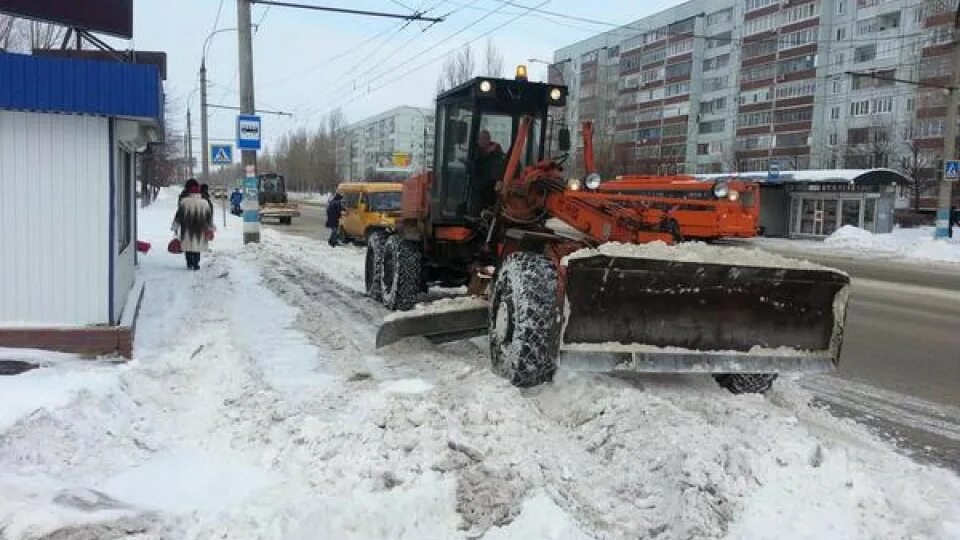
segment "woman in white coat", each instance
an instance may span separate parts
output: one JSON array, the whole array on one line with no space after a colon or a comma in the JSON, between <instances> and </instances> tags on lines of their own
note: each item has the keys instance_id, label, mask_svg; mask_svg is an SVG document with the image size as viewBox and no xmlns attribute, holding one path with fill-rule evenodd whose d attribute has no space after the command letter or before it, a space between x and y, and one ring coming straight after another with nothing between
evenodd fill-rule
<instances>
[{"instance_id":1,"label":"woman in white coat","mask_svg":"<svg viewBox=\"0 0 960 540\"><path fill-rule=\"evenodd\" d=\"M180 238L181 248L185 255L188 269L199 270L200 253L207 249L208 239L208 231L215 230L211 206L207 201L202 198L200 187L196 180L191 179L186 183L185 195L180 200L178 209L173 221L172 230Z\"/></svg>"}]
</instances>

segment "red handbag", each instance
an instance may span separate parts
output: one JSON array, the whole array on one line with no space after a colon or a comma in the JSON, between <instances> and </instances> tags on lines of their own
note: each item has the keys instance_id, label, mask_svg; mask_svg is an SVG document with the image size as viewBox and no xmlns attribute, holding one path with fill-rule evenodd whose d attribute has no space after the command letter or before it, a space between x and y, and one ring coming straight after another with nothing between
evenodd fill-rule
<instances>
[{"instance_id":1,"label":"red handbag","mask_svg":"<svg viewBox=\"0 0 960 540\"><path fill-rule=\"evenodd\" d=\"M181 243L179 238L173 238L168 244L167 248L168 252L174 254L178 254L182 253Z\"/></svg>"},{"instance_id":2,"label":"red handbag","mask_svg":"<svg viewBox=\"0 0 960 540\"><path fill-rule=\"evenodd\" d=\"M207 229L205 232L205 238L209 243L209 241L213 241L215 236L215 233L213 229Z\"/></svg>"}]
</instances>

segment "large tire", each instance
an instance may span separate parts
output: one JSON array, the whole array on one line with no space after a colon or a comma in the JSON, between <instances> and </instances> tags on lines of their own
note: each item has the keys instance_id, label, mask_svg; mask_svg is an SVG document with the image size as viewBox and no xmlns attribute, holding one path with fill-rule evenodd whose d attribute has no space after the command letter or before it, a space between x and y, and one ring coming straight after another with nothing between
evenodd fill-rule
<instances>
[{"instance_id":1,"label":"large tire","mask_svg":"<svg viewBox=\"0 0 960 540\"><path fill-rule=\"evenodd\" d=\"M403 240L399 235L394 234L389 236L384 245L380 277L382 300L383 304L390 310L407 310L414 306L420 292L422 265L422 258L418 246L412 242Z\"/></svg>"},{"instance_id":2,"label":"large tire","mask_svg":"<svg viewBox=\"0 0 960 540\"><path fill-rule=\"evenodd\" d=\"M557 298L558 272L554 264L544 255L530 252L517 252L507 258L497 275L490 304L489 331L491 366L493 371L506 378L515 386L528 387L551 381L556 371L560 339L560 309Z\"/></svg>"},{"instance_id":3,"label":"large tire","mask_svg":"<svg viewBox=\"0 0 960 540\"><path fill-rule=\"evenodd\" d=\"M382 272L384 243L387 235L382 231L376 231L368 236L365 260L365 286L367 295L378 302L382 302L381 276Z\"/></svg>"},{"instance_id":4,"label":"large tire","mask_svg":"<svg viewBox=\"0 0 960 540\"><path fill-rule=\"evenodd\" d=\"M758 393L762 394L768 391L777 377L777 374L718 374L713 377L719 385L735 394L750 393Z\"/></svg>"}]
</instances>

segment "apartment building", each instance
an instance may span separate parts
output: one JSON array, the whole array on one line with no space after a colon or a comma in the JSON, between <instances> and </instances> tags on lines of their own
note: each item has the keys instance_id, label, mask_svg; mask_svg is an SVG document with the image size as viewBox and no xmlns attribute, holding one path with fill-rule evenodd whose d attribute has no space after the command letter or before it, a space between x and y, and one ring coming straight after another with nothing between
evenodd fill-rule
<instances>
[{"instance_id":1,"label":"apartment building","mask_svg":"<svg viewBox=\"0 0 960 540\"><path fill-rule=\"evenodd\" d=\"M779 169L892 167L933 178L942 145L945 93L896 80L948 83L950 70L946 47L955 0L693 0L555 51L550 80L565 83L571 88L564 120L575 127L587 119L594 121L599 162L608 172L701 173ZM581 163L577 153L574 168Z\"/></svg>"},{"instance_id":2,"label":"apartment building","mask_svg":"<svg viewBox=\"0 0 960 540\"><path fill-rule=\"evenodd\" d=\"M382 177L402 178L429 167L433 159L434 109L408 106L399 106L346 126L342 144L338 149L338 176L345 180L373 180Z\"/></svg>"}]
</instances>

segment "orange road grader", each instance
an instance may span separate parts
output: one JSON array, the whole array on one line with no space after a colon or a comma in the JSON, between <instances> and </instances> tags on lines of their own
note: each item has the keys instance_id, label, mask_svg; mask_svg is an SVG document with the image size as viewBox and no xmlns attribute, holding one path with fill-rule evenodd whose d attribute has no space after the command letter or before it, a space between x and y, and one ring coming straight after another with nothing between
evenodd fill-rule
<instances>
[{"instance_id":1,"label":"orange road grader","mask_svg":"<svg viewBox=\"0 0 960 540\"><path fill-rule=\"evenodd\" d=\"M605 371L699 372L712 374L719 384L734 392L764 392L780 372L831 371L839 359L849 278L840 272L752 251L694 243L676 243L684 237L676 213L692 206L703 215L717 213L720 203L730 203L730 184L708 185L709 197L678 197L635 178L604 182L594 171L590 125L584 128L584 159L588 173L582 178L567 178L562 168L570 148L570 131L557 129L557 155L548 155L553 128L549 110L566 105L566 87L517 80L477 78L437 96L434 169L405 181L401 215L394 230L375 233L368 241L365 276L367 293L394 311L378 330L377 345L381 347L414 335L441 342L488 334L490 367L519 387L551 381L561 357ZM467 287L473 298L460 302L455 299L415 305L431 286Z\"/></svg>"}]
</instances>

